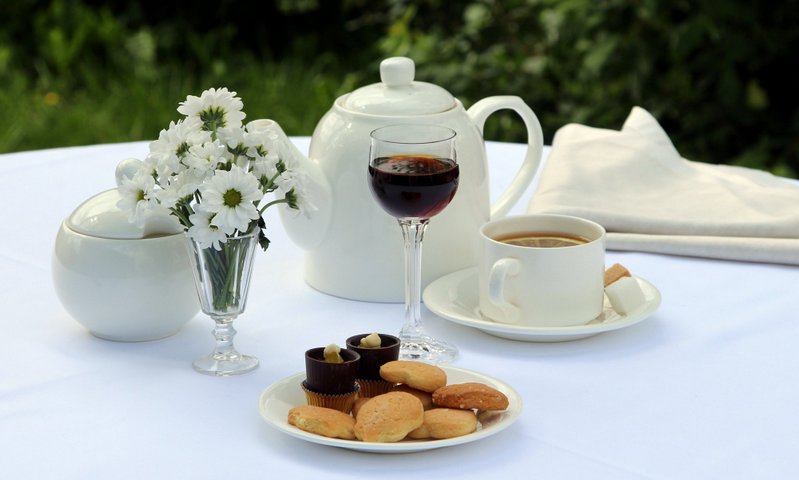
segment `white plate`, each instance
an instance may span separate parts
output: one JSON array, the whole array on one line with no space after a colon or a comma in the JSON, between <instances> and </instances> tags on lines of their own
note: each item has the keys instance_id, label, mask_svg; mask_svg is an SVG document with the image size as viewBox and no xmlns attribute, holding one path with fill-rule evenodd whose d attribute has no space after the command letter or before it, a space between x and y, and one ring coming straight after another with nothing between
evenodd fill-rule
<instances>
[{"instance_id":1,"label":"white plate","mask_svg":"<svg viewBox=\"0 0 799 480\"><path fill-rule=\"evenodd\" d=\"M424 304L434 313L453 322L478 329L491 335L507 339L531 342L558 342L575 340L592 336L597 334L630 326L642 321L656 311L661 301L660 293L652 284L635 276L647 300L635 310L625 315L620 314L613 310L606 297L603 314L585 325L562 327L541 327L504 324L491 321L481 315L479 309L477 269L473 267L444 276L430 283L423 293Z\"/></svg>"},{"instance_id":2,"label":"white plate","mask_svg":"<svg viewBox=\"0 0 799 480\"><path fill-rule=\"evenodd\" d=\"M305 373L301 372L277 381L264 390L259 400L259 411L268 424L287 434L300 439L319 444L366 452L385 453L410 453L457 445L476 441L495 434L510 426L520 415L522 407L521 397L512 387L498 380L483 374L448 366L441 366L447 374L449 384L469 382L477 382L489 385L505 394L510 402L506 411L489 412L487 417L481 417L481 422L475 432L467 435L450 439L434 440L405 440L394 443L363 442L356 440L347 440L330 438L303 431L289 424L287 420L289 410L293 407L306 404L306 398L300 386L305 377Z\"/></svg>"}]
</instances>

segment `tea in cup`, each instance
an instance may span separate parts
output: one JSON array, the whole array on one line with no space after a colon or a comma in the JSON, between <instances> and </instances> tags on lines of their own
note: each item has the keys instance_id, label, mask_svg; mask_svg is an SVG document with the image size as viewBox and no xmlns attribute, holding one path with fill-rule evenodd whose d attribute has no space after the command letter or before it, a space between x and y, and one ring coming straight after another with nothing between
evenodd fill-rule
<instances>
[{"instance_id":1,"label":"tea in cup","mask_svg":"<svg viewBox=\"0 0 799 480\"><path fill-rule=\"evenodd\" d=\"M531 214L500 219L486 223L480 230L482 247L479 269L479 304L482 315L495 322L540 327L562 327L586 324L602 313L604 300L604 273L605 229L597 223L577 217L551 214Z\"/></svg>"}]
</instances>

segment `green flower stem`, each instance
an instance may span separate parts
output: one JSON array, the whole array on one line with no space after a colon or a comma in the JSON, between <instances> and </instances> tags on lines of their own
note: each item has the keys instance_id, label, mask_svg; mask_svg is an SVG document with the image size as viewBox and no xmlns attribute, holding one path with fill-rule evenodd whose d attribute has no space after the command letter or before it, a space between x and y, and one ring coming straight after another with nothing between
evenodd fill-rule
<instances>
[{"instance_id":1,"label":"green flower stem","mask_svg":"<svg viewBox=\"0 0 799 480\"><path fill-rule=\"evenodd\" d=\"M259 210L259 214L262 215L267 208L273 205L284 203L290 203L284 198L282 199L277 199L267 203Z\"/></svg>"},{"instance_id":2,"label":"green flower stem","mask_svg":"<svg viewBox=\"0 0 799 480\"><path fill-rule=\"evenodd\" d=\"M170 212L178 218L180 222L186 229L190 228L193 224L190 220L190 216L194 214L194 212L190 203L192 197L189 196L178 201L174 207L169 208Z\"/></svg>"},{"instance_id":3,"label":"green flower stem","mask_svg":"<svg viewBox=\"0 0 799 480\"><path fill-rule=\"evenodd\" d=\"M223 247L223 251L227 253L225 261L225 281L223 287L223 295L220 297L226 300L225 306L227 306L235 304L237 299L233 297L232 289L234 281L234 276L237 270L234 265L231 264L231 260L236 258L236 252L234 251L239 244L233 245L226 243L226 248Z\"/></svg>"},{"instance_id":4,"label":"green flower stem","mask_svg":"<svg viewBox=\"0 0 799 480\"><path fill-rule=\"evenodd\" d=\"M232 275L232 269L228 263L227 258L231 245L224 243L220 251L216 251L210 252L213 266L212 279L213 289L215 293L213 296L215 309L222 311L232 303L230 297L230 283ZM213 273L218 273L214 276Z\"/></svg>"},{"instance_id":5,"label":"green flower stem","mask_svg":"<svg viewBox=\"0 0 799 480\"><path fill-rule=\"evenodd\" d=\"M279 171L271 178L267 179L265 184L263 185L263 189L264 193L269 193L274 191L278 187L275 183L275 181L279 176L283 174L283 172Z\"/></svg>"},{"instance_id":6,"label":"green flower stem","mask_svg":"<svg viewBox=\"0 0 799 480\"><path fill-rule=\"evenodd\" d=\"M263 187L266 192L270 192L274 190L275 182L275 181L281 174L281 172L277 172L274 176L267 180L266 184Z\"/></svg>"},{"instance_id":7,"label":"green flower stem","mask_svg":"<svg viewBox=\"0 0 799 480\"><path fill-rule=\"evenodd\" d=\"M177 208L174 207L169 209L179 220L184 227L188 228L192 226L192 224L189 219L187 214Z\"/></svg>"},{"instance_id":8,"label":"green flower stem","mask_svg":"<svg viewBox=\"0 0 799 480\"><path fill-rule=\"evenodd\" d=\"M227 242L221 245L221 250L218 251L214 250L207 253L209 257L209 263L212 271L210 275L214 294L214 308L220 311L226 310L230 307L238 304L240 300L235 293L237 289L235 284L240 280L239 276L242 274L246 260L245 256L239 254L239 250L243 248L248 248L246 244L235 242Z\"/></svg>"}]
</instances>

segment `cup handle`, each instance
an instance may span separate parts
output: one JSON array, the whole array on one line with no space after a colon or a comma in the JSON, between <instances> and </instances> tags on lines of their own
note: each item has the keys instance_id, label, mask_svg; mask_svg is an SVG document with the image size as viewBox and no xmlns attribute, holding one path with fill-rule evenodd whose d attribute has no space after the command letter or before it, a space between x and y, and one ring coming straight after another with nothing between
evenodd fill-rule
<instances>
[{"instance_id":1,"label":"cup handle","mask_svg":"<svg viewBox=\"0 0 799 480\"><path fill-rule=\"evenodd\" d=\"M493 96L478 101L468 109L467 113L477 127L482 137L486 119L493 113L499 110L508 109L515 111L523 120L527 129L527 141L528 147L523 162L511 183L491 208L490 218L495 219L505 216L519 199L531 182L539 166L542 157L543 147L543 135L540 123L532 109L518 96Z\"/></svg>"},{"instance_id":2,"label":"cup handle","mask_svg":"<svg viewBox=\"0 0 799 480\"><path fill-rule=\"evenodd\" d=\"M502 258L493 264L490 270L488 278L488 295L489 301L503 312L504 316L503 322L518 324L521 319L521 310L516 306L506 301L504 295L505 280L507 276L515 276L519 274L521 270L519 260L512 258Z\"/></svg>"}]
</instances>

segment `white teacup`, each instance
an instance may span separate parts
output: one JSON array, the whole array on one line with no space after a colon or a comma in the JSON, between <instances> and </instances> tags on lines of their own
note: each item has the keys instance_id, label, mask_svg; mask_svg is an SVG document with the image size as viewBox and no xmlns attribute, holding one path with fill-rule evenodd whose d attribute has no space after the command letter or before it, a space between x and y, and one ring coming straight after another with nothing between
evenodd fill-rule
<instances>
[{"instance_id":1,"label":"white teacup","mask_svg":"<svg viewBox=\"0 0 799 480\"><path fill-rule=\"evenodd\" d=\"M577 217L549 214L531 214L506 218L486 223L481 229L482 252L479 270L479 302L481 313L487 318L496 322L541 327L561 327L585 324L602 314L604 298L604 282L605 229L597 223ZM512 239L536 246L522 246L510 243ZM549 243L559 246L542 246Z\"/></svg>"}]
</instances>

